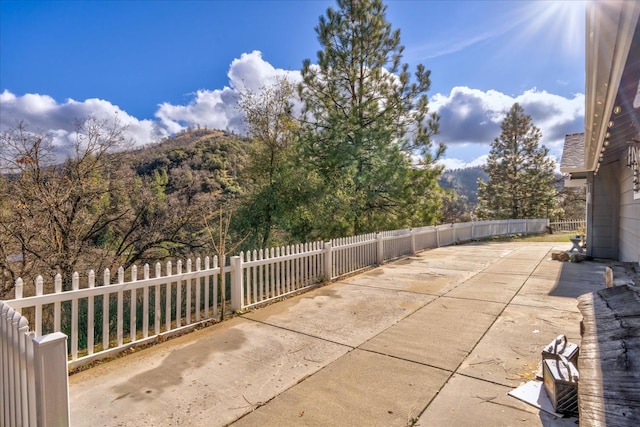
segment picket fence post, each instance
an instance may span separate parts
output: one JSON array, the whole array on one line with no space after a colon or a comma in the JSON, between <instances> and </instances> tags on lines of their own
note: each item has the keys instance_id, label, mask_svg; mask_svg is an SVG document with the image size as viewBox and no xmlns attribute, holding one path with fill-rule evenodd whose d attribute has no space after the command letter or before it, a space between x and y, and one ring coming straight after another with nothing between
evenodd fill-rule
<instances>
[{"instance_id":1,"label":"picket fence post","mask_svg":"<svg viewBox=\"0 0 640 427\"><path fill-rule=\"evenodd\" d=\"M70 421L68 376L67 369L67 336L59 331L45 336L33 338L34 350L35 379L36 389L37 425L42 426L70 426Z\"/></svg>"},{"instance_id":2,"label":"picket fence post","mask_svg":"<svg viewBox=\"0 0 640 427\"><path fill-rule=\"evenodd\" d=\"M231 307L232 311L239 311L243 309L244 294L242 258L242 252L240 256L233 256L230 258L231 276L230 290L231 292Z\"/></svg>"},{"instance_id":3,"label":"picket fence post","mask_svg":"<svg viewBox=\"0 0 640 427\"><path fill-rule=\"evenodd\" d=\"M378 233L376 234L377 246L377 263L378 265L382 265L384 261L384 242L383 238L382 233Z\"/></svg>"},{"instance_id":4,"label":"picket fence post","mask_svg":"<svg viewBox=\"0 0 640 427\"><path fill-rule=\"evenodd\" d=\"M324 251L324 274L327 281L331 281L333 277L332 260L332 244L329 240L329 242L325 242L323 247Z\"/></svg>"},{"instance_id":5,"label":"picket fence post","mask_svg":"<svg viewBox=\"0 0 640 427\"><path fill-rule=\"evenodd\" d=\"M415 240L416 233L414 228L410 229L411 241L411 254L414 255L416 254L416 238Z\"/></svg>"}]
</instances>

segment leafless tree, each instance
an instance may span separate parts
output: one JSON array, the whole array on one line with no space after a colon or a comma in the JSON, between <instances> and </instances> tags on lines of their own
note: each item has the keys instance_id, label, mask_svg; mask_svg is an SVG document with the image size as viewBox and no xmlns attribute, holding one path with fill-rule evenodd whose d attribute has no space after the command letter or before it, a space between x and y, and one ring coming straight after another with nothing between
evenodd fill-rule
<instances>
[{"instance_id":1,"label":"leafless tree","mask_svg":"<svg viewBox=\"0 0 640 427\"><path fill-rule=\"evenodd\" d=\"M24 122L0 135L0 270L2 277L0 296L7 295L12 288L16 278L21 277L29 284L39 274L51 278L60 272L65 287L69 286L72 272L86 273L89 268L99 271L106 268L128 267L135 262L161 258L172 254L171 249L191 244L193 240L190 233L184 231L194 226L195 213L205 205L204 201L186 201L179 192L169 198L165 197L162 186L153 186L152 178L140 177L123 161L128 144L125 127L117 118L106 120L90 117L77 123L76 138L66 158L57 156L53 135L30 131Z\"/></svg>"}]
</instances>

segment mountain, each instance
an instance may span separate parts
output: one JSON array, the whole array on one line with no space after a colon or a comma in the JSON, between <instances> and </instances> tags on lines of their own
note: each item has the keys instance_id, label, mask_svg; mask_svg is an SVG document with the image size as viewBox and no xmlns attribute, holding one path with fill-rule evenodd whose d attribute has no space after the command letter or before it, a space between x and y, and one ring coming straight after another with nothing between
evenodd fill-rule
<instances>
[{"instance_id":1,"label":"mountain","mask_svg":"<svg viewBox=\"0 0 640 427\"><path fill-rule=\"evenodd\" d=\"M216 130L199 129L180 133L159 143L148 146L130 153L127 163L132 167L139 176L152 176L156 175L164 178L167 194L189 187L191 193L241 192L242 183L238 180L248 161L247 153L249 144L247 140L227 132Z\"/></svg>"},{"instance_id":2,"label":"mountain","mask_svg":"<svg viewBox=\"0 0 640 427\"><path fill-rule=\"evenodd\" d=\"M479 178L485 181L488 180L487 174L483 171L481 166L451 170L446 170L439 179L439 183L442 188L454 191L458 195L466 198L470 204L475 205L477 204L477 191L478 187L477 182Z\"/></svg>"}]
</instances>

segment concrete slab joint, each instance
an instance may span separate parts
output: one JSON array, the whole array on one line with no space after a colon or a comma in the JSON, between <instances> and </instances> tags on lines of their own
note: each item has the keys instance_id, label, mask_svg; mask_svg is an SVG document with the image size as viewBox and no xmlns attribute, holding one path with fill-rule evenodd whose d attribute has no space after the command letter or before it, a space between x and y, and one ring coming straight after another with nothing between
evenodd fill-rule
<instances>
[{"instance_id":1,"label":"concrete slab joint","mask_svg":"<svg viewBox=\"0 0 640 427\"><path fill-rule=\"evenodd\" d=\"M506 394L536 373L541 349L561 333L578 343L580 314L576 305L576 296L602 287L602 266L592 262L577 264L551 262L550 255L556 248L554 243L480 242L422 252L240 316L228 321L158 345L70 377L74 425L126 425L187 423L194 426L405 425L561 425L562 420L555 420ZM584 280L595 275L599 280Z\"/></svg>"}]
</instances>

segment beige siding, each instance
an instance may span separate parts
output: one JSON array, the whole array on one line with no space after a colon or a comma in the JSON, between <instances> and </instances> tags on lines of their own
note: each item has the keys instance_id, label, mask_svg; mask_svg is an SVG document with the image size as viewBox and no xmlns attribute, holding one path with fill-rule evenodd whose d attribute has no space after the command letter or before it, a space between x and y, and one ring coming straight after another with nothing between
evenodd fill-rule
<instances>
[{"instance_id":1,"label":"beige siding","mask_svg":"<svg viewBox=\"0 0 640 427\"><path fill-rule=\"evenodd\" d=\"M624 166L620 169L620 194L619 249L619 260L625 262L640 262L640 199L634 200L634 196L632 186L632 170Z\"/></svg>"},{"instance_id":2,"label":"beige siding","mask_svg":"<svg viewBox=\"0 0 640 427\"><path fill-rule=\"evenodd\" d=\"M588 216L590 220L588 232L588 255L599 258L617 259L619 254L618 237L619 202L619 161L614 161L601 167L597 176L592 177L592 203L589 208Z\"/></svg>"}]
</instances>

